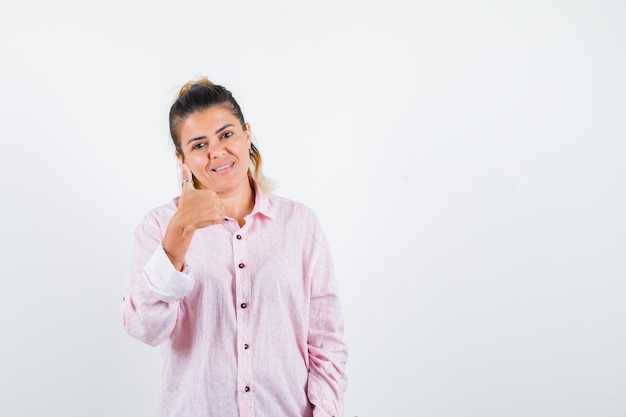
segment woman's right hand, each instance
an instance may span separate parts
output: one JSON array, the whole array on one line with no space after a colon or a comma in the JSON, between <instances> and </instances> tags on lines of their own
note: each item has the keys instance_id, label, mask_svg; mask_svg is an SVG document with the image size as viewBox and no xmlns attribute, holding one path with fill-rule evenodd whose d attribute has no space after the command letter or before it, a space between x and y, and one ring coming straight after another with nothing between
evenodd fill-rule
<instances>
[{"instance_id":1,"label":"woman's right hand","mask_svg":"<svg viewBox=\"0 0 626 417\"><path fill-rule=\"evenodd\" d=\"M225 209L219 197L214 191L205 189L194 189L191 172L185 164L180 165L183 180L182 189L177 210L170 220L162 243L168 257L176 269L182 271L184 267L184 259L194 233L198 229L221 223L225 217Z\"/></svg>"},{"instance_id":2,"label":"woman's right hand","mask_svg":"<svg viewBox=\"0 0 626 417\"><path fill-rule=\"evenodd\" d=\"M180 167L183 181L182 186L182 190L177 211L174 216L178 224L188 231L192 231L209 226L221 223L225 217L225 209L219 197L214 191L205 189L195 189L192 180L192 173L185 164L181 164Z\"/></svg>"}]
</instances>

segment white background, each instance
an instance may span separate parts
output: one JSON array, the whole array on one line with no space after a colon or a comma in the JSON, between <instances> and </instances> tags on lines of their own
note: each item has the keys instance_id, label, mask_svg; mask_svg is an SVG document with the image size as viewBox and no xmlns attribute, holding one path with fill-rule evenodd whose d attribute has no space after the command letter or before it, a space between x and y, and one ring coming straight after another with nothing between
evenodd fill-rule
<instances>
[{"instance_id":1,"label":"white background","mask_svg":"<svg viewBox=\"0 0 626 417\"><path fill-rule=\"evenodd\" d=\"M154 417L160 383L160 352L123 333L120 306L134 229L144 213L179 193L178 173L168 136L167 111L181 84L202 74L229 88L241 104L263 154L267 174L278 182L277 193L306 203L319 214L333 251L344 308L350 353L346 416L376 417L626 416L626 271L625 127L626 95L626 3L619 1L353 1L164 2L40 0L0 5L1 259L0 416Z\"/></svg>"}]
</instances>

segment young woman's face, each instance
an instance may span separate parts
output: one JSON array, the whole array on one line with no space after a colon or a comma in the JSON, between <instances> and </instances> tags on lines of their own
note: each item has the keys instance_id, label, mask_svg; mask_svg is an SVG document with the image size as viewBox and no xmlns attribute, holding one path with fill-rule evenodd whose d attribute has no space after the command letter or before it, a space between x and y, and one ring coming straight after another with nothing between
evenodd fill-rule
<instances>
[{"instance_id":1,"label":"young woman's face","mask_svg":"<svg viewBox=\"0 0 626 417\"><path fill-rule=\"evenodd\" d=\"M193 113L179 125L180 146L184 155L176 154L188 167L197 180L206 188L214 191L219 195L226 195L236 193L250 187L247 174L250 158L251 134L247 123L245 131L239 121L228 107L220 106L216 106Z\"/></svg>"}]
</instances>

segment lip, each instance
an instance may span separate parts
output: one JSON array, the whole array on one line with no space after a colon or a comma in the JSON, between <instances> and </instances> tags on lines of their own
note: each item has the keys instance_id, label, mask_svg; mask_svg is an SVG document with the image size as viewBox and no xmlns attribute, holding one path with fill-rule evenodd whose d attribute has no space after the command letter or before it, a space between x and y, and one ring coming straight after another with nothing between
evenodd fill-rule
<instances>
[{"instance_id":1,"label":"lip","mask_svg":"<svg viewBox=\"0 0 626 417\"><path fill-rule=\"evenodd\" d=\"M229 162L231 163L222 164L214 168L211 168L211 172L212 171L216 173L228 172L234 165L236 163L232 162Z\"/></svg>"}]
</instances>

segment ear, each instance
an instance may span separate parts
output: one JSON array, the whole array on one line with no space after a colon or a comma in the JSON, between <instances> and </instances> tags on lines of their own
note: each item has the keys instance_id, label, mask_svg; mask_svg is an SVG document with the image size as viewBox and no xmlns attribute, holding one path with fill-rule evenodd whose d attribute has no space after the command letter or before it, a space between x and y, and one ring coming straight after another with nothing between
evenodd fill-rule
<instances>
[{"instance_id":1,"label":"ear","mask_svg":"<svg viewBox=\"0 0 626 417\"><path fill-rule=\"evenodd\" d=\"M250 123L245 123L244 127L245 129L247 144L250 145L251 143L252 135L251 131L251 127Z\"/></svg>"},{"instance_id":2,"label":"ear","mask_svg":"<svg viewBox=\"0 0 626 417\"><path fill-rule=\"evenodd\" d=\"M184 163L184 158L182 154L178 151L175 151L175 155L178 160L182 163Z\"/></svg>"}]
</instances>

